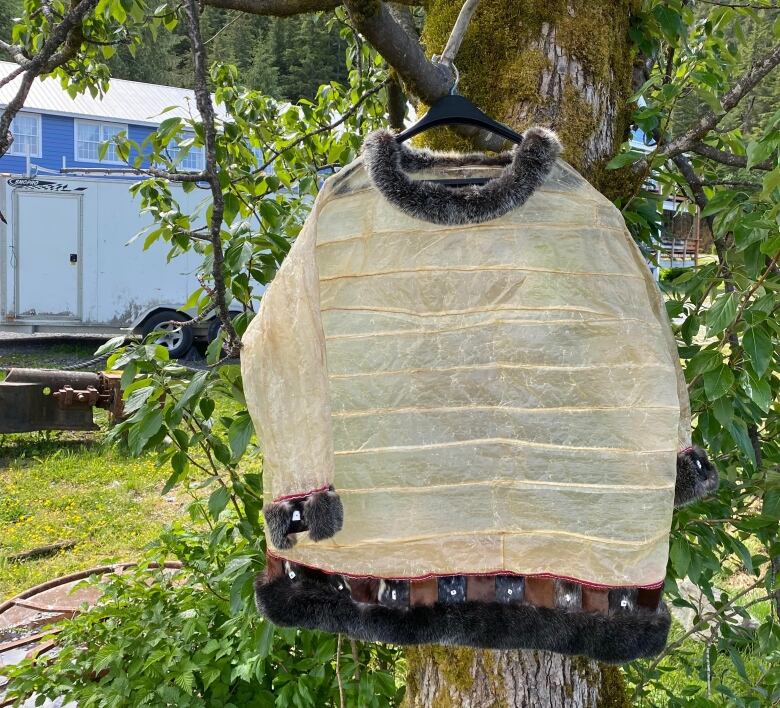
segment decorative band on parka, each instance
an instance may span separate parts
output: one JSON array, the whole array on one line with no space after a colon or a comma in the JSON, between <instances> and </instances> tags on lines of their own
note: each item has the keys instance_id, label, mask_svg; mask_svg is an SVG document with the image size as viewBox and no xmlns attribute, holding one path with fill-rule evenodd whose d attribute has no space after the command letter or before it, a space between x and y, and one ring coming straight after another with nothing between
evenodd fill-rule
<instances>
[{"instance_id":1,"label":"decorative band on parka","mask_svg":"<svg viewBox=\"0 0 780 708\"><path fill-rule=\"evenodd\" d=\"M355 639L405 645L430 643L497 649L536 649L589 657L601 661L621 663L658 654L665 645L671 621L667 606L660 600L662 588L596 588L573 582L549 578L506 574L445 576L415 581L349 577L302 566L268 554L266 571L256 581L256 601L259 610L276 625L343 633Z\"/></svg>"}]
</instances>

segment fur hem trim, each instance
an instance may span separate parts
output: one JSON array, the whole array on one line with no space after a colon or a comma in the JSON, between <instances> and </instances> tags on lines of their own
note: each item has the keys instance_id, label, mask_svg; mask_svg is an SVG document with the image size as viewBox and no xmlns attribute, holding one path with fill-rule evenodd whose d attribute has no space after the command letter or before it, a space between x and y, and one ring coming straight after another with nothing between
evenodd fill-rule
<instances>
[{"instance_id":1,"label":"fur hem trim","mask_svg":"<svg viewBox=\"0 0 780 708\"><path fill-rule=\"evenodd\" d=\"M354 602L344 585L324 584L293 573L294 581L287 573L270 581L263 574L256 582L256 601L259 611L276 625L343 633L354 639L405 645L430 644L455 645L491 649L536 649L572 655L580 655L611 663L622 663L659 654L665 645L671 622L669 611L662 602L656 611L638 608L606 614L510 603L470 601L453 604L436 603L402 608Z\"/></svg>"},{"instance_id":2,"label":"fur hem trim","mask_svg":"<svg viewBox=\"0 0 780 708\"><path fill-rule=\"evenodd\" d=\"M280 550L286 550L291 548L295 545L296 541L295 537L289 533L290 526L292 522L293 504L288 501L284 501L265 505L263 511L267 536L274 547Z\"/></svg>"},{"instance_id":3,"label":"fur hem trim","mask_svg":"<svg viewBox=\"0 0 780 708\"><path fill-rule=\"evenodd\" d=\"M371 181L390 203L415 218L439 224L454 225L484 222L501 216L522 205L546 179L561 151L561 146L556 134L544 128L534 127L525 131L523 141L509 152L494 156L479 154L451 155L413 150L396 142L394 134L386 130L376 131L366 138L363 148L364 163ZM436 167L467 166L506 166L501 174L485 184L453 188L431 181L410 179L405 170L414 171Z\"/></svg>"},{"instance_id":4,"label":"fur hem trim","mask_svg":"<svg viewBox=\"0 0 780 708\"><path fill-rule=\"evenodd\" d=\"M332 488L327 491L319 492L311 495L305 500L303 508L303 519L308 529L310 538L315 542L332 537L342 529L343 523L343 507L338 495Z\"/></svg>"},{"instance_id":5,"label":"fur hem trim","mask_svg":"<svg viewBox=\"0 0 780 708\"><path fill-rule=\"evenodd\" d=\"M677 470L674 506L679 507L690 504L713 493L718 488L719 480L717 471L702 448L694 446L678 453L677 458Z\"/></svg>"}]
</instances>

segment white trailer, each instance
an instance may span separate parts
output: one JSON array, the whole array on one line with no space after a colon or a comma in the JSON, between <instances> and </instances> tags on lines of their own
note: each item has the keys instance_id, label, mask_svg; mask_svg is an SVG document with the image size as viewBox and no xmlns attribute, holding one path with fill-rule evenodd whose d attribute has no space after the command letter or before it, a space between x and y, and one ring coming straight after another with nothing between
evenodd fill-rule
<instances>
[{"instance_id":1,"label":"white trailer","mask_svg":"<svg viewBox=\"0 0 780 708\"><path fill-rule=\"evenodd\" d=\"M132 240L137 233L152 223L149 215L140 213L140 201L128 192L132 181L126 178L60 175L33 177L2 175L0 179L0 292L0 331L29 332L87 332L113 334L131 331L144 335L173 319L188 319L191 315L180 308L199 285L195 274L200 257L192 252L167 261L168 244L160 241L143 251L144 237ZM180 330L164 324L171 332L163 342L175 357L185 354L195 339L207 339L210 322ZM200 189L187 194L174 184L174 195L184 209L195 209L205 197Z\"/></svg>"}]
</instances>

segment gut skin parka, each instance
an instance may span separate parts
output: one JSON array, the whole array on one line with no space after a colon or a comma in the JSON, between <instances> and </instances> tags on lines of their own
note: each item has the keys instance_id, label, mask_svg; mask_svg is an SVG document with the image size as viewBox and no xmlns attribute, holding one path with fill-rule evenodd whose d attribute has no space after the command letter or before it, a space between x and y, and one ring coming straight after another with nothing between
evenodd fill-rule
<instances>
[{"instance_id":1,"label":"gut skin parka","mask_svg":"<svg viewBox=\"0 0 780 708\"><path fill-rule=\"evenodd\" d=\"M702 450L691 445L689 402L673 336L659 292L644 259L615 207L560 158L555 134L532 127L519 145L502 155L442 154L401 146L387 130L368 136L361 156L325 182L306 223L262 301L244 339L242 370L247 401L263 450L267 567L255 585L258 609L275 624L338 632L357 639L402 644L432 643L503 649L540 649L619 663L660 653L666 641L671 615L661 599L672 510L714 491L718 475Z\"/></svg>"}]
</instances>

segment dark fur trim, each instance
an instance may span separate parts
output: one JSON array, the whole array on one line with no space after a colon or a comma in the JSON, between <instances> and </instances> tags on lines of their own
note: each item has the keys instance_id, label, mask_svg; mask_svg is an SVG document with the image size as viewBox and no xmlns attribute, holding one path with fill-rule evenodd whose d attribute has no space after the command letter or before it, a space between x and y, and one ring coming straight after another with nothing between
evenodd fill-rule
<instances>
[{"instance_id":1,"label":"dark fur trim","mask_svg":"<svg viewBox=\"0 0 780 708\"><path fill-rule=\"evenodd\" d=\"M318 579L310 571L290 579L287 574L269 582L265 576L259 577L256 586L256 600L259 611L277 625L343 633L354 639L406 645L425 644L456 645L495 649L535 649L588 657L612 663L623 663L637 658L658 655L665 645L671 621L668 610L662 602L657 611L640 608L629 612L616 611L609 614L538 607L517 603L471 601L397 608L354 602L347 593L340 592L325 579Z\"/></svg>"},{"instance_id":2,"label":"dark fur trim","mask_svg":"<svg viewBox=\"0 0 780 708\"><path fill-rule=\"evenodd\" d=\"M426 151L416 151L396 142L393 134L385 130L374 131L365 141L363 148L364 164L373 183L389 202L413 217L434 223L452 225L482 222L497 218L522 205L545 180L561 150L561 146L555 134L545 128L535 127L525 131L523 141L510 152L494 157L479 154L457 155L439 155ZM507 165L500 175L481 186L450 187L431 181L411 179L403 170L413 171L432 167L464 166Z\"/></svg>"},{"instance_id":3,"label":"dark fur trim","mask_svg":"<svg viewBox=\"0 0 780 708\"><path fill-rule=\"evenodd\" d=\"M268 537L275 548L282 550L292 548L295 544L296 540L294 536L288 533L292 518L293 505L285 500L281 502L267 504L263 510L265 521L265 527L268 533Z\"/></svg>"},{"instance_id":4,"label":"dark fur trim","mask_svg":"<svg viewBox=\"0 0 780 708\"><path fill-rule=\"evenodd\" d=\"M709 460L704 450L698 447L693 447L679 453L677 457L677 472L675 490L675 507L680 507L694 502L712 493L717 489L719 482L717 470Z\"/></svg>"},{"instance_id":5,"label":"dark fur trim","mask_svg":"<svg viewBox=\"0 0 780 708\"><path fill-rule=\"evenodd\" d=\"M303 510L303 519L308 528L310 538L314 541L318 541L329 538L341 530L343 523L343 506L337 493L331 488L330 490L312 494L305 500Z\"/></svg>"}]
</instances>

